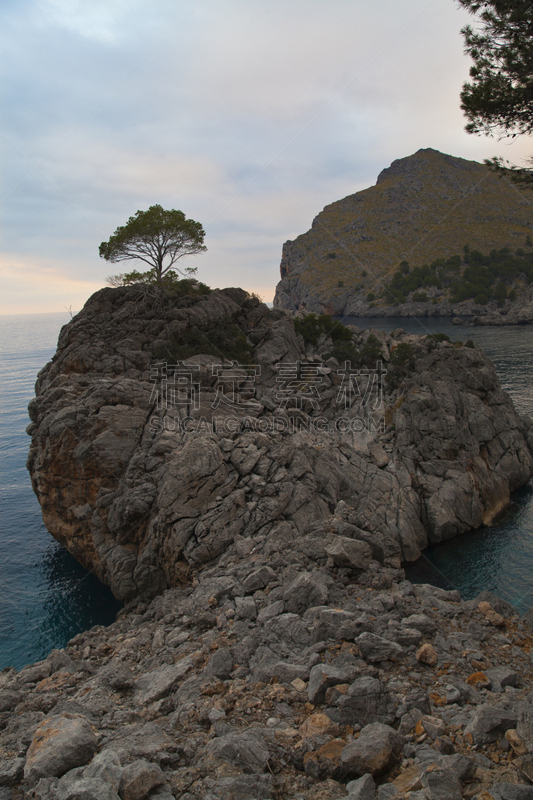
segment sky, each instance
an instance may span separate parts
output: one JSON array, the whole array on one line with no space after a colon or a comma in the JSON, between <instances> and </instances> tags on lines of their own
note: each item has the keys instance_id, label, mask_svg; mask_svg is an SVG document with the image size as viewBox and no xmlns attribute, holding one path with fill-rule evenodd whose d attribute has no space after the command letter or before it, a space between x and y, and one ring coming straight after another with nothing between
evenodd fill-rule
<instances>
[{"instance_id":1,"label":"sky","mask_svg":"<svg viewBox=\"0 0 533 800\"><path fill-rule=\"evenodd\" d=\"M282 244L306 231L325 205L374 184L380 171L394 160L428 147L478 162L497 154L518 163L530 153L528 139L498 140L465 134L459 95L472 61L464 53L460 28L475 20L451 0L210 0L3 0L0 10L0 50L2 54L0 212L0 314L77 311L110 275L142 267L142 263L110 264L98 257L98 246L133 214L154 204L179 209L205 227L207 251L179 263L197 268L197 278L213 287L240 286L271 302L278 281Z\"/></svg>"}]
</instances>

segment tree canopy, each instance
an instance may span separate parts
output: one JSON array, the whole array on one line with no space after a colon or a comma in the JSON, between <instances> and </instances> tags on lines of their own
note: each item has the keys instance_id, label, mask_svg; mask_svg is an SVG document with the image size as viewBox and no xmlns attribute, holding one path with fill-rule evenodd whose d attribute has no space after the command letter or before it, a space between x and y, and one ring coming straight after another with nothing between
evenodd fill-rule
<instances>
[{"instance_id":1,"label":"tree canopy","mask_svg":"<svg viewBox=\"0 0 533 800\"><path fill-rule=\"evenodd\" d=\"M149 270L143 273L137 271L108 279L113 284L140 281L161 284L163 279L176 278L176 272L190 275L196 273L196 268L187 267L183 270L173 266L184 256L200 253L207 249L203 244L205 232L201 224L191 219L187 219L181 210L165 210L159 205L153 205L146 211L137 211L124 226L119 226L107 242L102 242L99 247L99 256L113 263L128 260L141 260L149 266Z\"/></svg>"},{"instance_id":2,"label":"tree canopy","mask_svg":"<svg viewBox=\"0 0 533 800\"><path fill-rule=\"evenodd\" d=\"M511 138L533 132L533 6L530 0L457 0L460 4L473 14L479 15L476 27L466 26L462 31L465 43L465 50L472 58L474 62L470 70L471 81L464 84L461 93L461 107L469 121L466 127L467 132ZM517 177L530 182L532 178L530 170L514 167L510 164L506 167L516 172ZM492 165L502 168L504 164L503 159L493 158Z\"/></svg>"}]
</instances>

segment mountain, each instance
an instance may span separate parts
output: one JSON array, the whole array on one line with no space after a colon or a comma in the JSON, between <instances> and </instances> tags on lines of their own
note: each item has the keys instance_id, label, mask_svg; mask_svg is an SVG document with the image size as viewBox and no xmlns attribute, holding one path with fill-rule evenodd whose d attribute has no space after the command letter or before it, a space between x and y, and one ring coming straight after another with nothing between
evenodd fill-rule
<instances>
[{"instance_id":1,"label":"mountain","mask_svg":"<svg viewBox=\"0 0 533 800\"><path fill-rule=\"evenodd\" d=\"M284 244L280 268L281 280L277 286L274 307L334 314L361 314L369 311L368 292L378 296L388 284L401 262L405 260L413 267L462 253L465 245L487 254L494 248L522 249L533 231L533 205L528 193L479 163L462 159L431 149L422 149L412 155L395 161L378 176L376 185L328 205L314 220L309 231ZM451 308L447 296L438 299L430 310L430 314L478 313L488 309L473 308L470 300ZM372 316L386 314L392 302L378 297L378 304L371 311ZM394 314L401 314L404 309L395 302ZM421 308L407 309L408 314L420 314Z\"/></svg>"}]
</instances>

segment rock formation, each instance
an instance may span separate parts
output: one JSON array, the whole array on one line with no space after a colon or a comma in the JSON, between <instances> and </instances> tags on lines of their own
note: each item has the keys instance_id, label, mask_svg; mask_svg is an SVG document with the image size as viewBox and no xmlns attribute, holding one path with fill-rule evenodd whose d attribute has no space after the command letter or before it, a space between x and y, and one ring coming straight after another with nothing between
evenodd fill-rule
<instances>
[{"instance_id":1,"label":"rock formation","mask_svg":"<svg viewBox=\"0 0 533 800\"><path fill-rule=\"evenodd\" d=\"M50 531L129 602L112 625L83 632L36 664L0 672L0 800L455 800L527 800L533 796L533 639L529 614L521 622L512 607L487 592L465 603L456 591L406 582L399 558L416 555L426 542L456 534L491 517L532 473L531 422L518 418L481 349L436 339L352 330L352 343L342 340L358 370L348 384L325 333L313 347L296 334L293 319L234 289L172 298L134 288L101 290L61 333L57 354L40 374L32 405L30 472ZM386 378L370 363L379 355L388 372Z\"/></svg>"},{"instance_id":2,"label":"rock formation","mask_svg":"<svg viewBox=\"0 0 533 800\"><path fill-rule=\"evenodd\" d=\"M30 408L32 440L28 465L47 529L88 569L96 574L122 600L155 593L179 584L242 540L292 542L307 560L309 551L324 547L340 566L370 557L386 567L399 568L401 559L415 560L424 547L489 522L509 501L510 492L527 482L533 473L532 421L518 416L508 396L500 388L493 368L480 349L425 337L354 330L346 352L353 362L338 364L334 343L323 334L315 349L296 334L293 320L281 310L271 310L238 288L173 298L128 288L100 290L61 332L55 357L40 373Z\"/></svg>"},{"instance_id":3,"label":"rock formation","mask_svg":"<svg viewBox=\"0 0 533 800\"><path fill-rule=\"evenodd\" d=\"M530 199L508 181L502 180L484 165L441 153L432 149L422 149L411 156L396 160L378 176L376 185L326 206L313 221L309 231L284 244L280 268L281 280L277 286L274 307L349 316L445 316L482 314L487 310L469 301L457 304L407 303L395 307L381 305L372 308L366 296L370 291L377 295L403 259L416 266L462 253L464 244L484 252L509 246L513 250L522 247L533 228Z\"/></svg>"}]
</instances>

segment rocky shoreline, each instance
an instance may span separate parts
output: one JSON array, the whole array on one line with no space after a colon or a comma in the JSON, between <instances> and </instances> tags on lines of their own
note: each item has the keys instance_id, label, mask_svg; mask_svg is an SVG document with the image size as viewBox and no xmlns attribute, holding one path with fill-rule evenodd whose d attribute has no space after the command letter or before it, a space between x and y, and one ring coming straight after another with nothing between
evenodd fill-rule
<instances>
[{"instance_id":1,"label":"rocky shoreline","mask_svg":"<svg viewBox=\"0 0 533 800\"><path fill-rule=\"evenodd\" d=\"M428 542L456 536L491 519L533 474L532 422L516 413L483 352L472 343L451 343L439 337L330 328L312 342L297 334L291 315L264 306L238 289L170 298L133 288L101 290L61 333L56 357L39 375L31 413L29 470L49 531L128 603L113 625L84 632L40 663L0 672L0 800L254 800L389 800L525 800L533 796L533 637L528 614L521 621L512 607L488 593L466 602L456 592L406 582L401 561L415 558ZM341 355L351 354L354 372L344 374ZM232 372L224 386L219 373L226 364Z\"/></svg>"},{"instance_id":2,"label":"rocky shoreline","mask_svg":"<svg viewBox=\"0 0 533 800\"><path fill-rule=\"evenodd\" d=\"M188 587L169 589L148 604L134 600L108 628L97 627L76 636L67 646L36 665L0 673L0 799L5 800L144 800L247 800L251 798L305 800L408 800L526 800L533 797L533 754L532 631L527 618L521 621L511 606L486 593L476 600L462 601L457 592L406 582L401 570L380 566L356 541L338 535L337 546L325 545L321 537L293 548L291 540L270 536L258 544L253 537L239 538L213 568L202 570Z\"/></svg>"}]
</instances>

